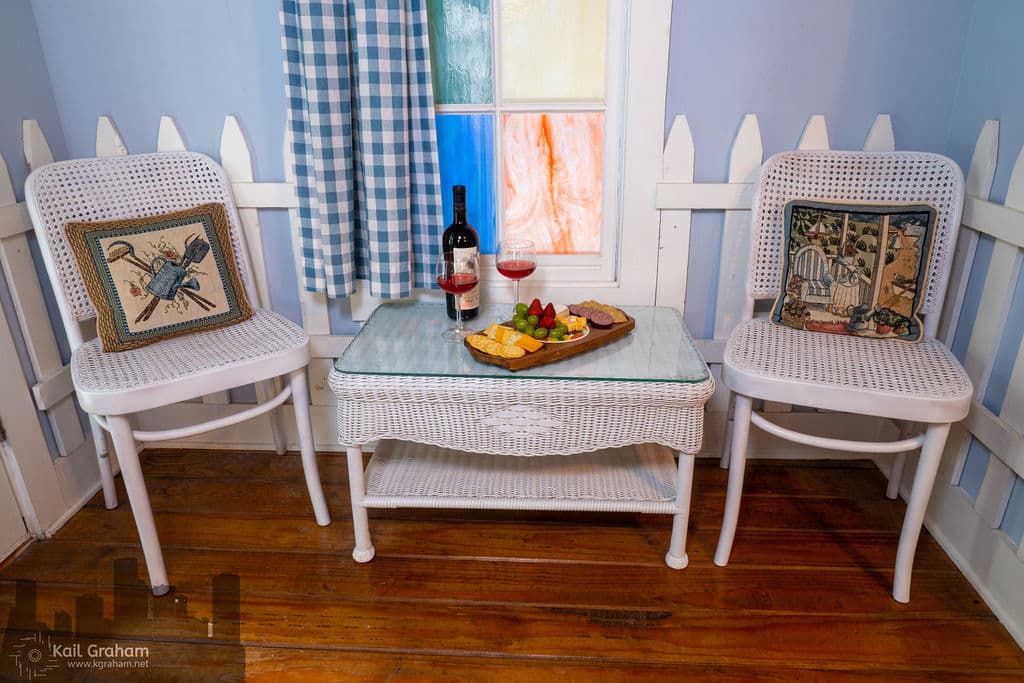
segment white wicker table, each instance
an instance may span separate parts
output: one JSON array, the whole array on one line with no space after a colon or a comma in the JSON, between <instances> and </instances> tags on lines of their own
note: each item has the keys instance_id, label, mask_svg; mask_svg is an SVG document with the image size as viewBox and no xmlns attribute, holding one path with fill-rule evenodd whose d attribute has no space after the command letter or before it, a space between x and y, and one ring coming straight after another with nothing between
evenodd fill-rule
<instances>
[{"instance_id":1,"label":"white wicker table","mask_svg":"<svg viewBox=\"0 0 1024 683\"><path fill-rule=\"evenodd\" d=\"M666 564L677 569L687 566L685 547L694 459L702 444L704 405L715 386L677 310L663 307L630 307L625 310L636 319L636 329L623 339L572 358L516 372L476 362L462 345L444 341L440 335L448 322L442 305L391 301L378 308L336 363L328 382L338 398L339 442L346 447L355 533L354 559L363 563L374 558L367 508L417 507L528 510L621 511L674 515ZM501 320L510 306L483 307L479 321ZM379 443L364 473L362 445L378 439Z\"/></svg>"}]
</instances>

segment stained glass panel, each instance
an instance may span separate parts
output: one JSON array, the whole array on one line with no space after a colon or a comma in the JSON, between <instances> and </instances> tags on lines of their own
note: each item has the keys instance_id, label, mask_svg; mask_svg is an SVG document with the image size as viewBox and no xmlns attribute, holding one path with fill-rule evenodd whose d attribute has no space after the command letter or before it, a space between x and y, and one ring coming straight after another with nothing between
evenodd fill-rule
<instances>
[{"instance_id":1,"label":"stained glass panel","mask_svg":"<svg viewBox=\"0 0 1024 683\"><path fill-rule=\"evenodd\" d=\"M601 0L503 0L500 10L502 97L505 102L546 101L592 101L603 102L605 94L605 77L607 4Z\"/></svg>"},{"instance_id":2,"label":"stained glass panel","mask_svg":"<svg viewBox=\"0 0 1024 683\"><path fill-rule=\"evenodd\" d=\"M493 114L482 114L441 114L436 117L441 182L445 225L451 221L453 214L451 188L458 183L467 187L467 218L479 234L481 253L494 254L496 245L495 224Z\"/></svg>"},{"instance_id":3,"label":"stained glass panel","mask_svg":"<svg viewBox=\"0 0 1024 683\"><path fill-rule=\"evenodd\" d=\"M480 104L493 102L493 79L490 0L427 0L432 74L435 102L439 104Z\"/></svg>"},{"instance_id":4,"label":"stained glass panel","mask_svg":"<svg viewBox=\"0 0 1024 683\"><path fill-rule=\"evenodd\" d=\"M602 183L604 116L600 111L579 113L520 113L503 115L503 142L505 185L505 236L531 239L536 243L538 253L555 254L599 253L602 218Z\"/></svg>"}]
</instances>

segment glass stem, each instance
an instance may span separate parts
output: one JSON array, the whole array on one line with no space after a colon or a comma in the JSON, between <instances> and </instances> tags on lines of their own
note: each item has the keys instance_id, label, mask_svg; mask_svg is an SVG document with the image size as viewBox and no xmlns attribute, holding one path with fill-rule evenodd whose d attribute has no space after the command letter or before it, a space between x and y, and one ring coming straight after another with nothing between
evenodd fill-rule
<instances>
[{"instance_id":1,"label":"glass stem","mask_svg":"<svg viewBox=\"0 0 1024 683\"><path fill-rule=\"evenodd\" d=\"M514 286L514 305L519 303L519 287L520 283L518 279L513 280Z\"/></svg>"},{"instance_id":2,"label":"glass stem","mask_svg":"<svg viewBox=\"0 0 1024 683\"><path fill-rule=\"evenodd\" d=\"M462 294L456 294L455 296L456 316L455 320L456 320L455 330L461 333L463 329L462 316L461 302Z\"/></svg>"}]
</instances>

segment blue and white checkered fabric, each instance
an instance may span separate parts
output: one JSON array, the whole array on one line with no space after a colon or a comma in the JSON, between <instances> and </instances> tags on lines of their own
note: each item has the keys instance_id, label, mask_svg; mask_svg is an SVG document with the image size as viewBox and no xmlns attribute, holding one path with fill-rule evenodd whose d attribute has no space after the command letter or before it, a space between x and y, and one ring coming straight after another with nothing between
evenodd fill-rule
<instances>
[{"instance_id":1,"label":"blue and white checkered fabric","mask_svg":"<svg viewBox=\"0 0 1024 683\"><path fill-rule=\"evenodd\" d=\"M426 0L282 0L281 18L288 104L288 142L293 152L305 288L338 297L354 293L356 280L369 280L370 294L390 299L409 295L412 287L433 287L433 265L439 254L443 224L427 28Z\"/></svg>"}]
</instances>

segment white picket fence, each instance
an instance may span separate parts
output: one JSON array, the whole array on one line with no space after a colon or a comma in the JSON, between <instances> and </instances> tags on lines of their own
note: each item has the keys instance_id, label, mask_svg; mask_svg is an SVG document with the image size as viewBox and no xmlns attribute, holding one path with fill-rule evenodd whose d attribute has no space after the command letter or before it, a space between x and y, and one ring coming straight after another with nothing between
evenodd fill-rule
<instances>
[{"instance_id":1,"label":"white picket fence","mask_svg":"<svg viewBox=\"0 0 1024 683\"><path fill-rule=\"evenodd\" d=\"M1002 412L997 416L976 400L970 415L951 438L927 518L929 528L1020 642L1024 644L1024 591L1013 590L1024 578L1024 552L999 529L1013 483L1024 471L1024 362L1017 362ZM655 202L661 213L661 253L672 254L672 262L658 267L657 302L684 308L688 289L686 268L692 211L725 212L713 339L699 340L700 348L717 376L726 337L741 315L747 267L749 212L753 181L764 155L756 116L744 117L730 155L728 183L693 183L695 148L685 116L676 118L664 151L661 182L657 184ZM968 197L941 333L947 342L953 339L978 237L982 233L997 240L965 361L981 398L987 386L1021 264L1024 236L1024 153L1017 162L1004 206L988 200L996 165L998 125L990 121L982 131L967 177ZM99 488L88 434L83 434L73 402L69 371L62 365L28 249L27 236L32 228L23 204L16 203L4 165L0 159L0 257L36 378L32 391L38 409L45 411L61 455L75 462L69 484L61 480L70 515ZM220 160L229 176L249 245L260 298L268 305L270 288L264 266L258 209L297 209L295 189L292 181L269 183L254 181L250 150L236 119L227 117L221 136ZM331 334L326 298L299 287L302 324L311 335L314 359L310 373L313 424L318 449L337 450L333 395L326 384L326 374L351 338ZM784 405L768 405L781 424L800 429L825 428L839 438L883 438L895 432L889 421L801 410ZM226 393L140 416L140 429L158 429L214 418L247 407L232 405ZM268 425L255 421L174 443L184 445L266 449L273 443ZM957 484L971 438L980 440L992 453L980 494L972 501ZM728 397L723 390L709 404L704 454L718 457ZM26 120L23 133L25 157L31 169L53 160L47 144L36 122ZM126 148L111 119L102 116L97 125L96 156L126 154ZM753 431L750 448L757 457L788 457L799 447ZM896 148L890 117L881 114L872 127L863 149L882 151ZM801 149L829 148L826 121L818 115L810 120L797 146ZM162 117L159 126L157 151L186 149L173 119ZM354 317L361 320L374 301L358 297L353 303ZM296 448L296 434L291 433L290 448Z\"/></svg>"},{"instance_id":2,"label":"white picket fence","mask_svg":"<svg viewBox=\"0 0 1024 683\"><path fill-rule=\"evenodd\" d=\"M997 416L980 402L989 385L1024 255L1024 149L1017 158L1004 205L988 201L997 162L998 123L990 120L981 131L966 179L967 195L957 250L939 336L949 345L957 332L961 307L970 277L979 234L996 239L988 271L972 275L985 278L981 302L963 361L977 390L969 417L955 428L949 441L926 519L927 526L1023 647L1024 637L1024 545L1000 530L1015 480L1024 476L1024 347L1019 348L1001 413ZM691 213L700 209L725 212L713 338L698 342L715 375L719 376L725 340L741 316L748 262L750 207L755 176L764 158L756 116L745 116L731 150L728 183L693 183L694 144L685 116L676 117L665 149L662 180L657 187L657 206L662 212L662 243L689 244ZM991 453L979 494L972 501L960 486L962 468L973 438L981 442ZM866 139L864 150L885 151L896 149L890 117L879 115ZM803 412L773 417L773 421L793 420L805 428L811 422L824 427L853 426L853 422L830 413ZM797 147L801 149L827 149L829 145L825 119L817 115L810 120ZM711 402L706 444L718 446L713 430L720 429L727 405L727 392L719 391ZM658 297L686 296L686 274L670 274L658 284ZM771 436L752 430L750 451L760 457L782 456ZM854 428L861 439L874 431L887 431L883 420L873 428L859 420ZM906 496L914 473L907 468L902 488ZM785 413L792 407L773 403L764 409Z\"/></svg>"}]
</instances>

